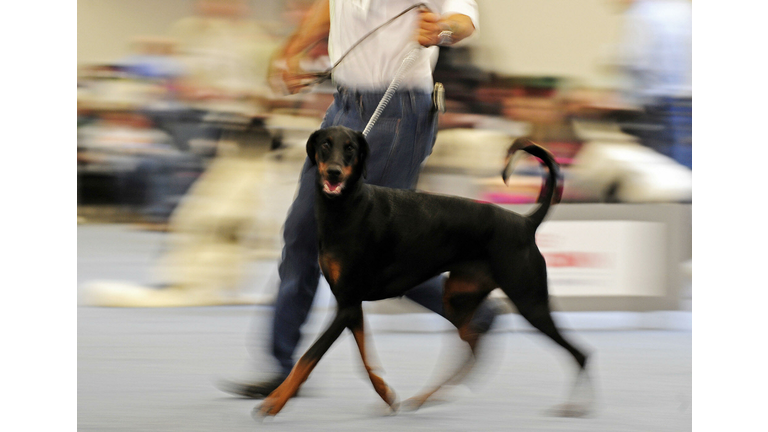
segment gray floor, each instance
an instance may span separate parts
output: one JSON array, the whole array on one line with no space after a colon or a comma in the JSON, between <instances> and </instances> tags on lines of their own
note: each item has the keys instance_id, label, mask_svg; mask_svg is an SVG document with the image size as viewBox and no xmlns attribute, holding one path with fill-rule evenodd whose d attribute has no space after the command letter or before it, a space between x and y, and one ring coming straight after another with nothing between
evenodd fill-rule
<instances>
[{"instance_id":1,"label":"gray floor","mask_svg":"<svg viewBox=\"0 0 768 432\"><path fill-rule=\"evenodd\" d=\"M265 353L270 307L235 306L167 309L119 309L80 307L78 311L78 429L85 431L272 430L276 431L339 430L359 431L428 430L483 431L489 430L682 431L692 430L691 397L691 332L663 331L567 332L576 342L593 352L592 371L599 401L594 415L584 419L551 418L546 411L565 399L574 368L564 352L539 334L526 331L491 333L484 345L484 359L471 383L472 391L461 387L450 393L452 402L425 408L418 412L389 416L364 375L351 337L339 339L312 374L301 397L291 400L278 417L263 423L256 422L250 414L257 401L232 398L216 389L215 383L222 378L250 378L267 369L269 360ZM78 282L96 279L126 279L144 283L151 279L148 269L163 236L108 226L82 226L78 228ZM453 333L374 333L376 351L385 371L385 378L403 399L414 394L462 348ZM328 318L318 313L314 320L321 322ZM265 274L255 271L256 280ZM315 337L307 335L305 345Z\"/></svg>"}]
</instances>

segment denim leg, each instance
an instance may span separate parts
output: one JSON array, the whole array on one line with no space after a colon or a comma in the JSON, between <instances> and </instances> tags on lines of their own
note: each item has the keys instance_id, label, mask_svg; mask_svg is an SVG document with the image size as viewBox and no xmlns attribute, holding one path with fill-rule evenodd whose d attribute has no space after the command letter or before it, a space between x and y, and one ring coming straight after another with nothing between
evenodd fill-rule
<instances>
[{"instance_id":1,"label":"denim leg","mask_svg":"<svg viewBox=\"0 0 768 432\"><path fill-rule=\"evenodd\" d=\"M277 298L274 309L272 335L272 352L279 364L282 374L287 375L294 366L293 355L301 337L301 328L308 316L317 290L320 274L318 255L317 235L314 208L316 175L314 166L307 160L304 165L299 184L298 194L291 207L284 228L284 246L281 261L278 270L280 281Z\"/></svg>"},{"instance_id":2,"label":"denim leg","mask_svg":"<svg viewBox=\"0 0 768 432\"><path fill-rule=\"evenodd\" d=\"M491 301L486 298L478 307L470 321L470 325L481 334L487 332L491 327L497 315L497 310L492 305Z\"/></svg>"},{"instance_id":3,"label":"denim leg","mask_svg":"<svg viewBox=\"0 0 768 432\"><path fill-rule=\"evenodd\" d=\"M315 195L316 167L306 158L299 181L298 192L290 209L283 230L284 243L281 260L278 267L279 283L272 324L272 353L279 364L281 373L286 376L294 366L293 356L301 337L301 328L309 315L319 283L320 273L318 258L317 230L315 215ZM337 124L342 116L340 100L337 96L327 111L321 129Z\"/></svg>"},{"instance_id":4,"label":"denim leg","mask_svg":"<svg viewBox=\"0 0 768 432\"><path fill-rule=\"evenodd\" d=\"M377 137L376 131L385 136L394 134L395 138L394 142L386 142L371 144L379 148L381 153L386 153L376 160L376 166L369 166L370 183L388 187L404 189L411 189L415 187L418 180L421 165L431 151L435 139L437 118L433 113L429 113L428 107L421 107L424 114L410 112L410 116L404 114L396 123L389 123L385 121L379 121L368 136L374 141ZM443 286L443 276L436 276L404 293L405 297L438 314L444 316L442 300ZM387 127L396 127L396 130L380 130Z\"/></svg>"},{"instance_id":5,"label":"denim leg","mask_svg":"<svg viewBox=\"0 0 768 432\"><path fill-rule=\"evenodd\" d=\"M442 300L443 288L443 280L442 276L437 276L411 289L404 294L405 297L438 314L445 317ZM487 299L479 305L470 321L471 325L476 332L484 333L489 330L497 315L496 311Z\"/></svg>"},{"instance_id":6,"label":"denim leg","mask_svg":"<svg viewBox=\"0 0 768 432\"><path fill-rule=\"evenodd\" d=\"M404 294L405 297L442 316L444 316L442 297L443 289L443 279L441 276L437 276L411 289Z\"/></svg>"}]
</instances>

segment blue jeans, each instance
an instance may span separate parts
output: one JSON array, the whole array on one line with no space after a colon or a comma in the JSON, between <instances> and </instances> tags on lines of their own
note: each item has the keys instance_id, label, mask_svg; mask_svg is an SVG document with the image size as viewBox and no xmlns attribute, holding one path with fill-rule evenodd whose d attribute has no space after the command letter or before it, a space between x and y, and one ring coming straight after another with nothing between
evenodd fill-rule
<instances>
[{"instance_id":1,"label":"blue jeans","mask_svg":"<svg viewBox=\"0 0 768 432\"><path fill-rule=\"evenodd\" d=\"M293 355L301 337L300 329L308 317L318 285L320 274L314 204L315 196L316 168L306 159L299 182L298 193L289 211L284 228L284 246L279 270L280 282L274 313L272 335L272 353L279 363L282 373L288 375L294 364ZM436 137L437 115L431 110L432 102L430 93L399 90L393 97L367 137L370 149L365 181L370 184L406 189L415 187L422 164L431 152ZM322 128L339 125L360 131L364 129L384 93L360 93L339 89L325 115ZM404 295L442 316L442 279L438 276L410 290ZM475 316L488 322L489 327L494 314L486 307Z\"/></svg>"}]
</instances>

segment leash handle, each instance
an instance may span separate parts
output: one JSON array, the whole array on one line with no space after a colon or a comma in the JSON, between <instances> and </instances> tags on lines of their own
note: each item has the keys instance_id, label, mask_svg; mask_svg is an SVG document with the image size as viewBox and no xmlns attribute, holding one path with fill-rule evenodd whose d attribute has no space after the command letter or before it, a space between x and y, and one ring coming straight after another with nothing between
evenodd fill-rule
<instances>
[{"instance_id":1,"label":"leash handle","mask_svg":"<svg viewBox=\"0 0 768 432\"><path fill-rule=\"evenodd\" d=\"M378 119L398 88L406 71L412 66L415 61L420 50L421 46L416 46L409 52L403 60L399 68L381 100L362 133L366 138Z\"/></svg>"}]
</instances>

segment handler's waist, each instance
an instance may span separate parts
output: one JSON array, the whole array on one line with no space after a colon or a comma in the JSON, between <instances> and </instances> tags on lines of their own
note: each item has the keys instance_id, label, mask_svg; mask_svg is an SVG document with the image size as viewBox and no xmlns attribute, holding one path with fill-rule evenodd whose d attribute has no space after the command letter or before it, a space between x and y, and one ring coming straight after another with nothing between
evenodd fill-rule
<instances>
[{"instance_id":1,"label":"handler's waist","mask_svg":"<svg viewBox=\"0 0 768 432\"><path fill-rule=\"evenodd\" d=\"M407 89L395 91L381 115L381 118L395 118L416 113L420 114L429 110L432 104L432 93L422 90L416 90ZM376 91L362 91L354 90L344 87L338 87L335 96L335 103L340 104L344 110L354 110L360 112L361 116L368 119L374 112L385 94L386 90Z\"/></svg>"}]
</instances>

